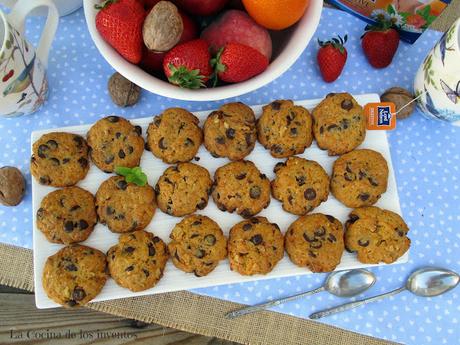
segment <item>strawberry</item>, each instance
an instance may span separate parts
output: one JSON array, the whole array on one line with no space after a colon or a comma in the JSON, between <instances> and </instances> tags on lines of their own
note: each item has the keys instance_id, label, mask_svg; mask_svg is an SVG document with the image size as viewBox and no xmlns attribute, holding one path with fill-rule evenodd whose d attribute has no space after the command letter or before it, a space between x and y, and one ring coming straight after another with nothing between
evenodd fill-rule
<instances>
[{"instance_id":1,"label":"strawberry","mask_svg":"<svg viewBox=\"0 0 460 345\"><path fill-rule=\"evenodd\" d=\"M317 59L320 70L322 76L324 81L328 82L332 82L336 80L341 74L346 62L347 58L347 51L344 45L348 39L346 34L342 40L342 36L335 37L330 40L325 42L318 40L320 47L317 54Z\"/></svg>"},{"instance_id":2,"label":"strawberry","mask_svg":"<svg viewBox=\"0 0 460 345\"><path fill-rule=\"evenodd\" d=\"M216 77L214 84L217 84L217 78L223 81L232 83L241 82L251 78L263 72L269 66L269 61L267 57L254 48L241 44L232 42L227 44L222 48L220 49L215 59L212 60L211 63L215 69Z\"/></svg>"},{"instance_id":3,"label":"strawberry","mask_svg":"<svg viewBox=\"0 0 460 345\"><path fill-rule=\"evenodd\" d=\"M211 57L209 51L209 47L206 41L200 39L196 39L176 46L167 53L163 62L163 68L166 76L170 82L184 88L197 89L205 86L205 84L209 79L213 71L210 64Z\"/></svg>"},{"instance_id":4,"label":"strawberry","mask_svg":"<svg viewBox=\"0 0 460 345\"><path fill-rule=\"evenodd\" d=\"M376 68L384 68L390 65L399 45L399 33L393 28L391 28L391 23L383 22L376 26L367 26L366 31L362 37L362 48L370 64Z\"/></svg>"},{"instance_id":5,"label":"strawberry","mask_svg":"<svg viewBox=\"0 0 460 345\"><path fill-rule=\"evenodd\" d=\"M100 5L94 5L99 11L96 16L96 28L104 39L128 61L136 64L140 62L142 55L142 26L146 14L142 5L138 0L106 0Z\"/></svg>"}]
</instances>

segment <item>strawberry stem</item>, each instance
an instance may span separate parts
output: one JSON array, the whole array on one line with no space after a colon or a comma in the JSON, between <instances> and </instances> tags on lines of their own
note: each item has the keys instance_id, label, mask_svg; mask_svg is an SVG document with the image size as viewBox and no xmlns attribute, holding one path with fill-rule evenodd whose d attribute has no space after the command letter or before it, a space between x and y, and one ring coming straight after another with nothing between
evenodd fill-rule
<instances>
[{"instance_id":1,"label":"strawberry stem","mask_svg":"<svg viewBox=\"0 0 460 345\"><path fill-rule=\"evenodd\" d=\"M330 40L326 41L322 41L318 39L318 44L321 46L319 47L324 47L328 45L332 45L333 47L337 49L343 54L345 49L344 50L344 46L348 39L348 35L346 34L343 39L340 35L336 36L339 38L334 37Z\"/></svg>"},{"instance_id":2,"label":"strawberry stem","mask_svg":"<svg viewBox=\"0 0 460 345\"><path fill-rule=\"evenodd\" d=\"M203 81L205 77L199 73L202 72L198 69L192 70L187 69L185 66L181 66L177 67L169 63L168 67L171 73L171 75L167 78L170 82L179 86L182 88L194 89L198 89L205 86Z\"/></svg>"},{"instance_id":3,"label":"strawberry stem","mask_svg":"<svg viewBox=\"0 0 460 345\"><path fill-rule=\"evenodd\" d=\"M118 0L106 0L104 1L100 4L96 4L94 5L95 9L100 10L104 9L106 7L111 4L116 2Z\"/></svg>"},{"instance_id":4,"label":"strawberry stem","mask_svg":"<svg viewBox=\"0 0 460 345\"><path fill-rule=\"evenodd\" d=\"M216 57L211 59L210 62L211 66L214 70L212 76L211 75L212 85L214 87L216 87L218 82L218 75L220 72L224 72L227 68L227 66L221 63L221 56L224 50L223 46L222 48L220 48L216 55Z\"/></svg>"}]
</instances>

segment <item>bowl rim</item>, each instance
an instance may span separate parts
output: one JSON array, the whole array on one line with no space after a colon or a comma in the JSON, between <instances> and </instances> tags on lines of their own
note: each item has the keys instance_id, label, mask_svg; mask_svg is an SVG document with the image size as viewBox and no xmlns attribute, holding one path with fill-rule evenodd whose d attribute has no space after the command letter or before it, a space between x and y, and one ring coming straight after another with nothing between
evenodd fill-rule
<instances>
[{"instance_id":1,"label":"bowl rim","mask_svg":"<svg viewBox=\"0 0 460 345\"><path fill-rule=\"evenodd\" d=\"M99 35L95 23L95 18L97 11L94 6L99 0L84 0L84 12L89 32L93 41L103 58L117 71L125 77L142 88L152 93L165 97L188 101L214 101L239 96L255 90L271 82L279 77L293 65L305 49L316 31L320 20L323 4L323 0L311 0L307 10L301 20L297 23L297 27L293 32L290 40L276 59L271 62L269 66L263 73L244 82L222 86L217 88L206 88L195 90L184 89L154 77L141 69L137 66L127 61Z\"/></svg>"}]
</instances>

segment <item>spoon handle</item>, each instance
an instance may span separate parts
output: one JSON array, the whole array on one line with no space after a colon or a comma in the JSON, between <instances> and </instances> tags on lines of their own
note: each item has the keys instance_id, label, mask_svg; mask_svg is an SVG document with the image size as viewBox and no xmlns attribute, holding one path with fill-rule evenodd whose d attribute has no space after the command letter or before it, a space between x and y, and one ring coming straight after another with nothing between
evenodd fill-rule
<instances>
[{"instance_id":1,"label":"spoon handle","mask_svg":"<svg viewBox=\"0 0 460 345\"><path fill-rule=\"evenodd\" d=\"M407 289L406 287L402 287L395 290L389 292L365 299L347 303L327 309L314 313L309 316L310 319L317 319L337 313L355 308L356 307L380 300L387 297L395 295Z\"/></svg>"},{"instance_id":2,"label":"spoon handle","mask_svg":"<svg viewBox=\"0 0 460 345\"><path fill-rule=\"evenodd\" d=\"M283 298L265 303L253 306L249 306L241 309L230 312L225 315L226 318L231 319L244 315L252 313L266 309L275 306L307 296L312 295L325 290L324 286L319 288L306 292Z\"/></svg>"}]
</instances>

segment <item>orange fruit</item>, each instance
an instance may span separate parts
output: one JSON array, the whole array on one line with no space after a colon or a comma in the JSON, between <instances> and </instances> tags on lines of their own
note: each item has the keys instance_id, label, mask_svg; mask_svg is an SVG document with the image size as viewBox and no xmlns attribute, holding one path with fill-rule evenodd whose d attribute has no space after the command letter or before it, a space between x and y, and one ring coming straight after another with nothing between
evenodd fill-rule
<instances>
[{"instance_id":1,"label":"orange fruit","mask_svg":"<svg viewBox=\"0 0 460 345\"><path fill-rule=\"evenodd\" d=\"M250 16L260 25L268 29L277 30L281 30L289 27L297 22L303 15L309 4L309 0L242 0L245 8Z\"/></svg>"}]
</instances>

